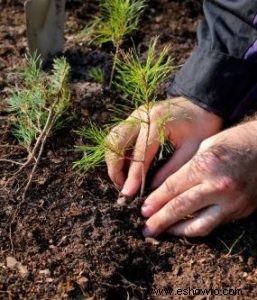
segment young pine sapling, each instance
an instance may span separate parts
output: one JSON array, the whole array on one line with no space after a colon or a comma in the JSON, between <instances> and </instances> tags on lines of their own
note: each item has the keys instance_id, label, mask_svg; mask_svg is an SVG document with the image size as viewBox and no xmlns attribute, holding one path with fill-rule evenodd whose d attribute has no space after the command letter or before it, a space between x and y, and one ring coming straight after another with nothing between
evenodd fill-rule
<instances>
[{"instance_id":1,"label":"young pine sapling","mask_svg":"<svg viewBox=\"0 0 257 300\"><path fill-rule=\"evenodd\" d=\"M166 81L172 70L172 60L169 56L169 48L167 47L157 52L157 39L153 39L150 44L145 59L141 60L135 50L128 53L121 53L121 58L117 58L117 81L116 86L127 96L128 104L137 110L138 114L129 118L125 121L118 119L115 128L119 128L119 125L138 126L144 126L146 130L145 145L142 150L142 154L140 158L136 158L132 156L125 158L131 161L135 161L142 164L142 181L140 195L141 198L145 192L146 173L145 166L146 152L149 145L150 121L150 112L157 100L157 96L160 85ZM119 137L119 131L115 129L107 136L110 131L111 126L107 126L103 129L99 129L96 125L91 124L88 128L84 129L80 133L89 143L89 145L80 146L79 149L84 152L83 158L75 163L75 167L82 171L86 171L99 165L104 161L105 153L110 155L114 154L115 158L119 157L122 159L125 155L123 147L118 149L115 142ZM164 116L160 116L158 135L159 142L163 148L166 144L165 129L165 123L172 119L172 110L170 113Z\"/></svg>"},{"instance_id":2,"label":"young pine sapling","mask_svg":"<svg viewBox=\"0 0 257 300\"><path fill-rule=\"evenodd\" d=\"M137 29L140 18L143 11L146 5L146 0L100 0L100 11L93 21L90 26L86 27L80 34L81 37L91 41L98 46L108 42L111 42L115 48L115 51L113 57L113 61L110 78L109 86L111 86L118 57L122 43L127 35L130 35L133 31Z\"/></svg>"},{"instance_id":3,"label":"young pine sapling","mask_svg":"<svg viewBox=\"0 0 257 300\"><path fill-rule=\"evenodd\" d=\"M100 67L94 67L89 70L89 78L95 82L101 84L103 84L105 80L105 75L103 71Z\"/></svg>"},{"instance_id":4,"label":"young pine sapling","mask_svg":"<svg viewBox=\"0 0 257 300\"><path fill-rule=\"evenodd\" d=\"M69 79L70 67L65 58L59 58L54 60L53 71L51 76L47 76L41 69L41 61L39 57L35 55L27 57L27 66L20 75L21 82L14 90L9 100L9 108L13 115L13 133L20 143L26 150L28 154L26 158L25 162L21 163L19 168L8 182L12 181L27 168L31 167L31 171L29 172L28 179L23 191L23 199L25 199L26 193L32 181L35 172L43 152L45 144L47 140L55 130L63 126L63 115L70 104L70 98Z\"/></svg>"}]
</instances>

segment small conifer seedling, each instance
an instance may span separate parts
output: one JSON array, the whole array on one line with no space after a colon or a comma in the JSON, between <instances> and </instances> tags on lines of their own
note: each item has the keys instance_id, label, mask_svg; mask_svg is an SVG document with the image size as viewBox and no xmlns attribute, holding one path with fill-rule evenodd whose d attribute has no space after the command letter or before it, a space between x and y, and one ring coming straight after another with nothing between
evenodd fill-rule
<instances>
[{"instance_id":1,"label":"small conifer seedling","mask_svg":"<svg viewBox=\"0 0 257 300\"><path fill-rule=\"evenodd\" d=\"M81 37L91 41L98 46L111 41L115 48L109 86L111 86L113 79L115 69L117 60L121 45L125 37L130 34L137 29L140 17L146 5L146 0L100 0L100 11L93 21L91 25L85 28L80 34Z\"/></svg>"},{"instance_id":2,"label":"small conifer seedling","mask_svg":"<svg viewBox=\"0 0 257 300\"><path fill-rule=\"evenodd\" d=\"M89 70L89 78L95 82L98 83L103 84L105 80L105 75L103 71L100 67L94 67Z\"/></svg>"},{"instance_id":3,"label":"small conifer seedling","mask_svg":"<svg viewBox=\"0 0 257 300\"><path fill-rule=\"evenodd\" d=\"M74 163L74 166L79 172L84 173L90 170L100 166L103 164L105 157L105 153L107 145L106 144L106 139L108 132L108 128L102 129L98 127L98 126L91 122L90 121L86 128L81 129L77 132L82 138L86 139L89 143L76 148L83 153L83 157L79 160Z\"/></svg>"},{"instance_id":4,"label":"small conifer seedling","mask_svg":"<svg viewBox=\"0 0 257 300\"><path fill-rule=\"evenodd\" d=\"M127 106L131 106L139 112L136 116L131 115L128 119L124 121L120 119L116 120L115 128L121 124L131 126L145 126L146 129L145 146L142 150L142 155L139 159L132 156L127 158L131 161L136 161L142 164L142 182L140 196L143 196L145 188L146 172L144 165L147 149L149 145L150 119L150 112L152 108L157 100L157 93L160 85L166 81L172 70L172 59L168 56L169 50L167 46L158 53L156 48L157 44L157 38L151 41L145 60L141 60L135 50L128 53L121 53L121 58L117 60L117 79L116 86L126 95L129 102ZM89 144L79 147L84 153L83 158L74 164L81 171L87 171L92 168L100 165L104 160L104 153L111 154L115 154L115 158L119 157L124 159L124 149L118 149L115 142L119 136L118 131L114 130L107 136L110 131L111 126L107 126L105 130L100 129L96 126L91 124L90 126L82 131L82 137L83 135ZM161 146L166 146L166 141L164 132L166 122L172 119L172 112L164 116L160 116L159 140Z\"/></svg>"},{"instance_id":5,"label":"small conifer seedling","mask_svg":"<svg viewBox=\"0 0 257 300\"><path fill-rule=\"evenodd\" d=\"M34 173L40 160L46 141L52 133L63 125L63 120L62 116L70 104L70 98L69 79L70 67L65 58L59 58L54 60L53 71L51 76L47 76L41 69L41 60L37 55L27 56L27 67L20 73L20 83L13 92L9 100L9 108L13 115L13 133L20 143L26 150L28 154L25 163L20 163L20 167L12 177L11 181L16 179L18 175L22 173L26 168L31 168L28 178L27 184L25 184L23 195L24 200L27 191L32 181Z\"/></svg>"}]
</instances>

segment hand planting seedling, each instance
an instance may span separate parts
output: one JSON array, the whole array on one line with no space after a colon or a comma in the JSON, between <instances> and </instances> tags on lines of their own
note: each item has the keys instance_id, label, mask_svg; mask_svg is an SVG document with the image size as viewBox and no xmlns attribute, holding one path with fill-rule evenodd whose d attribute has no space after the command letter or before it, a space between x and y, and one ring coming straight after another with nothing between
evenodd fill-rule
<instances>
[{"instance_id":1,"label":"hand planting seedling","mask_svg":"<svg viewBox=\"0 0 257 300\"><path fill-rule=\"evenodd\" d=\"M57 129L63 126L64 121L62 117L64 113L70 105L70 100L69 79L70 67L65 58L54 59L53 72L50 77L41 70L41 60L35 54L27 58L27 66L22 72L20 76L21 83L15 88L9 101L9 109L13 114L13 133L20 143L26 150L28 154L24 162L13 162L20 165L19 169L14 173L8 181L8 183L13 182L18 180L20 174L22 176L27 169L32 169L27 173L28 179L23 183L19 182L19 190L23 189L23 193L22 197L24 201L36 169L39 163L47 140L53 133Z\"/></svg>"},{"instance_id":2,"label":"hand planting seedling","mask_svg":"<svg viewBox=\"0 0 257 300\"><path fill-rule=\"evenodd\" d=\"M65 56L70 64L70 107L61 116L46 140L41 157L37 151L33 160L15 177L16 172L26 163L38 140L37 119L33 115L40 105L37 98L48 100L40 123L41 132L57 93L50 93L52 81L52 59L44 64L47 75L40 70L42 96L34 97L20 72L25 67L24 50L27 33L24 22L24 0L0 0L0 129L0 250L0 298L27 299L144 299L159 298L162 292L172 295L174 283L191 292L192 298L201 289L214 294L223 293L223 286L234 295L256 297L256 249L257 217L252 212L257 210L257 116L250 113L257 113L255 63L257 51L253 44L256 31L254 17L257 13L257 1L214 1L177 1L159 0L147 1L147 7L140 17L138 29L124 38L119 51L111 90L108 86L115 47L110 41L100 47L78 39L78 34L97 14L101 0L63 0L67 5L68 26ZM155 50L157 60L163 46L171 42L170 56L174 56L175 73L178 64L183 66L178 75L173 74L155 90L155 100L146 105L144 101L136 101L137 91L131 80L126 82L120 78L119 70L126 64L126 57L139 58L142 67L146 65L148 45L152 38L161 35ZM15 91L21 91L25 87L36 108L30 102L22 118L17 113L24 105L12 111L7 101ZM38 32L47 38L46 27L40 24L46 12L40 10L31 15L39 23ZM57 3L61 0L29 0L39 7L44 3ZM81 158L85 159L80 165L82 174L76 173L73 164ZM24 192L35 164L37 164L28 191ZM16 130L20 119L29 130ZM186 238L201 237L199 242L193 243ZM197 42L194 32L201 21ZM145 186L143 197L139 198L143 182ZM219 289L209 291L210 282ZM165 98L168 85L168 94L178 97ZM74 150L81 144L82 152ZM135 49L138 53L129 52L129 48ZM35 71L32 78L38 78ZM213 232L208 238L202 237ZM252 214L250 218L239 220ZM221 229L213 230L222 224Z\"/></svg>"},{"instance_id":3,"label":"hand planting seedling","mask_svg":"<svg viewBox=\"0 0 257 300\"><path fill-rule=\"evenodd\" d=\"M150 111L156 105L158 90L161 84L166 81L172 70L172 59L168 56L169 50L167 46L157 54L156 48L158 39L154 39L150 44L145 59L141 60L135 50L128 53L121 52L121 58L117 60L117 80L116 84L117 88L125 94L127 98L127 103L126 108L132 106L135 110L133 114L126 120L116 119L116 127L108 125L103 129L99 129L96 125L91 124L79 133L89 142L89 145L80 146L79 149L84 152L83 158L75 163L75 167L81 171L87 171L103 163L106 155L109 159L113 159L119 163L119 160L126 160L126 164L136 162L141 164L141 175L142 181L140 195L141 198L145 192L146 172L145 163L147 150L155 141L151 140L150 118ZM127 131L134 130L142 125L144 129L142 137L144 141L144 146L141 152L136 154L129 151L132 146L134 141L133 137L129 138L120 134L120 128L126 127ZM165 132L165 123L172 119L172 107L169 107L166 114L159 117L158 136L158 142L162 148L166 143ZM118 138L121 142L117 146L116 142ZM111 128L111 133L107 136Z\"/></svg>"},{"instance_id":4,"label":"hand planting seedling","mask_svg":"<svg viewBox=\"0 0 257 300\"><path fill-rule=\"evenodd\" d=\"M127 35L129 35L135 30L136 30L142 13L146 5L146 0L100 0L100 10L99 15L96 16L91 25L85 28L80 34L81 37L92 42L98 46L108 42L111 42L115 48L113 59L113 63L110 78L109 86L111 86L118 57L122 43Z\"/></svg>"}]
</instances>

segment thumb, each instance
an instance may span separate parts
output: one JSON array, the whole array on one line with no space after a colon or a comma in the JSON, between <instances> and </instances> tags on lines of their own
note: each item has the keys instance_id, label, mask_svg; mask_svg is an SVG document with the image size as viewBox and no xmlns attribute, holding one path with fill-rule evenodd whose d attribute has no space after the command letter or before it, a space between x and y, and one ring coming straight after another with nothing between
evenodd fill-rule
<instances>
[{"instance_id":1,"label":"thumb","mask_svg":"<svg viewBox=\"0 0 257 300\"><path fill-rule=\"evenodd\" d=\"M197 151L199 147L200 142L192 141L187 141L182 144L178 149L176 149L170 160L156 173L151 184L151 188L154 189L161 185L170 175L174 173L179 169L192 158Z\"/></svg>"}]
</instances>

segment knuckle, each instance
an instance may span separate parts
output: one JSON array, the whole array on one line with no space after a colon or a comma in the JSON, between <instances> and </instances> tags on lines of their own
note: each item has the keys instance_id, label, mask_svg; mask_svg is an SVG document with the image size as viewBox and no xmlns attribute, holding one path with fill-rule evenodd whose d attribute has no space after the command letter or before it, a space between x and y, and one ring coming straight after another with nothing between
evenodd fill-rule
<instances>
[{"instance_id":1,"label":"knuckle","mask_svg":"<svg viewBox=\"0 0 257 300\"><path fill-rule=\"evenodd\" d=\"M203 140L200 144L198 152L202 152L207 150L210 146L210 144L209 139L204 139L206 140Z\"/></svg>"},{"instance_id":2,"label":"knuckle","mask_svg":"<svg viewBox=\"0 0 257 300\"><path fill-rule=\"evenodd\" d=\"M191 162L191 171L194 173L209 174L217 172L217 171L220 167L222 162L221 161L215 154L210 151L206 151L198 153L194 156L194 157Z\"/></svg>"},{"instance_id":3,"label":"knuckle","mask_svg":"<svg viewBox=\"0 0 257 300\"><path fill-rule=\"evenodd\" d=\"M115 125L117 126L112 127L110 131L110 134L109 135L113 133L116 133L119 129L119 125Z\"/></svg>"},{"instance_id":4,"label":"knuckle","mask_svg":"<svg viewBox=\"0 0 257 300\"><path fill-rule=\"evenodd\" d=\"M134 111L131 116L135 117L139 119L144 119L145 117L145 113L147 112L146 109L145 105L140 105L142 106L138 106L140 107Z\"/></svg>"},{"instance_id":5,"label":"knuckle","mask_svg":"<svg viewBox=\"0 0 257 300\"><path fill-rule=\"evenodd\" d=\"M214 137L210 135L205 136L207 137L202 136L202 140L200 140L200 144L199 147L198 152L203 152L208 151L206 152L213 151L215 152L215 149L222 148L218 145L217 145Z\"/></svg>"},{"instance_id":6,"label":"knuckle","mask_svg":"<svg viewBox=\"0 0 257 300\"><path fill-rule=\"evenodd\" d=\"M166 211L167 215L173 215L177 218L179 218L184 217L187 212L188 204L187 206L187 201L184 200L187 200L182 197L176 197L176 198L172 200L168 203L166 207Z\"/></svg>"},{"instance_id":7,"label":"knuckle","mask_svg":"<svg viewBox=\"0 0 257 300\"><path fill-rule=\"evenodd\" d=\"M168 193L172 195L176 195L177 193L176 186L171 180L167 179L161 186L160 189L163 193Z\"/></svg>"},{"instance_id":8,"label":"knuckle","mask_svg":"<svg viewBox=\"0 0 257 300\"><path fill-rule=\"evenodd\" d=\"M132 117L133 118L134 117L138 118L140 115L140 114L143 110L143 105L139 106L136 110L133 111L129 117L129 118Z\"/></svg>"},{"instance_id":9,"label":"knuckle","mask_svg":"<svg viewBox=\"0 0 257 300\"><path fill-rule=\"evenodd\" d=\"M150 117L150 121L153 122L157 120L162 116L163 110L161 106L159 105L154 106L151 110L149 115Z\"/></svg>"},{"instance_id":10,"label":"knuckle","mask_svg":"<svg viewBox=\"0 0 257 300\"><path fill-rule=\"evenodd\" d=\"M144 111L145 109L145 105L143 104L141 105L140 105L138 109L133 112L135 112Z\"/></svg>"},{"instance_id":11,"label":"knuckle","mask_svg":"<svg viewBox=\"0 0 257 300\"><path fill-rule=\"evenodd\" d=\"M120 135L119 132L121 127L120 126L116 126L112 128L106 138L106 142L110 143L114 143L117 139L120 139Z\"/></svg>"},{"instance_id":12,"label":"knuckle","mask_svg":"<svg viewBox=\"0 0 257 300\"><path fill-rule=\"evenodd\" d=\"M239 186L239 184L237 180L231 176L223 176L217 180L215 184L215 189L216 191L221 193L228 192L232 192L237 190Z\"/></svg>"}]
</instances>

